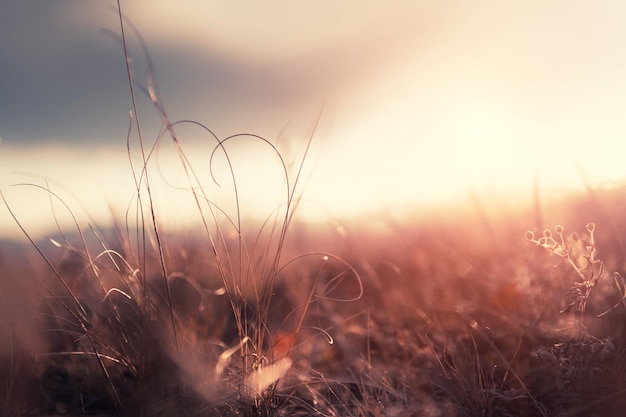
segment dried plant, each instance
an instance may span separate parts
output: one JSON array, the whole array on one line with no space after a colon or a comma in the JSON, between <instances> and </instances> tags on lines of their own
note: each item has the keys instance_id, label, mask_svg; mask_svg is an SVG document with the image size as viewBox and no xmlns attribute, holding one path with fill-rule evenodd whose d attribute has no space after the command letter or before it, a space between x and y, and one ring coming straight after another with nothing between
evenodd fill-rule
<instances>
[{"instance_id":1,"label":"dried plant","mask_svg":"<svg viewBox=\"0 0 626 417\"><path fill-rule=\"evenodd\" d=\"M564 313L573 309L576 313L576 329L581 336L585 331L585 314L588 301L592 292L605 272L603 262L596 257L597 251L594 235L595 223L587 223L586 228L588 234L582 236L576 233L565 235L564 226L558 225L553 229L556 236L547 228L540 237L536 238L534 232L528 231L525 236L527 240L547 250L569 265L576 272L576 280L568 295L571 300L560 313Z\"/></svg>"}]
</instances>

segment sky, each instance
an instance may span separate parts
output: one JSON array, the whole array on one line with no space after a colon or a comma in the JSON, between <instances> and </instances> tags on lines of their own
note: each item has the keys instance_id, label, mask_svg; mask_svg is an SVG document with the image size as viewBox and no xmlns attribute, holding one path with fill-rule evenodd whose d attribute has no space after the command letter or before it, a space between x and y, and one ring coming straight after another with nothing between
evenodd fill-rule
<instances>
[{"instance_id":1,"label":"sky","mask_svg":"<svg viewBox=\"0 0 626 417\"><path fill-rule=\"evenodd\" d=\"M298 2L279 0L264 2L137 0L120 2L127 21L130 52L137 82L146 85L147 61L139 45L139 34L148 46L163 103L171 120L190 119L206 125L221 139L239 133L256 133L274 142L292 165L301 156L312 125L322 111L301 184L308 216L319 214L341 218L371 213L381 216L407 215L429 206L458 204L472 195L529 198L536 179L546 194L584 187L585 182L600 187L621 184L624 177L626 86L626 26L622 22L626 7L619 1L604 0L499 2L433 1L332 1ZM60 215L41 188L11 184L26 183L50 187L77 213L96 220L106 218L110 210L121 212L133 198L132 177L126 143L131 103L115 2L68 0L5 0L0 9L0 189L24 226L39 234L53 227L50 212ZM257 142L246 138L231 142L244 207L268 212L286 195L274 154ZM191 204L175 205L175 190L185 182L171 146L165 143L155 155L152 173L163 216L179 223ZM207 133L189 125L178 128L185 151L196 159L203 183L213 192L207 160L214 143ZM147 97L138 92L140 121L147 143L155 143L161 124ZM0 237L20 234L5 207L0 207ZM233 203L227 177L221 177L220 204ZM138 156L135 140L131 161Z\"/></svg>"}]
</instances>

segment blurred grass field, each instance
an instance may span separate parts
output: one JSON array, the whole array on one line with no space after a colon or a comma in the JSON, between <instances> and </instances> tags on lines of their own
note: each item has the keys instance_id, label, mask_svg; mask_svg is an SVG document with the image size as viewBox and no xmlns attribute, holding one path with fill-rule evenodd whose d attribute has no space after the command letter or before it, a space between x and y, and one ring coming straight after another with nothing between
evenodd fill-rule
<instances>
[{"instance_id":1,"label":"blurred grass field","mask_svg":"<svg viewBox=\"0 0 626 417\"><path fill-rule=\"evenodd\" d=\"M305 167L320 115L293 158L285 158L276 142L249 133L220 138L199 122L169 120L146 46L140 41L148 65L146 80L134 78L121 14L119 43L124 50L132 107L127 140L132 196L125 213L113 213L113 224L99 227L74 217L75 205L57 192L62 185L36 182L20 186L42 196L45 203L30 206L58 227L49 237L32 234L2 192L9 215L2 219L24 230L22 240L0 241L0 414L7 416L351 416L386 417L413 416L622 416L626 401L626 284L625 277L626 191L622 187L600 188L588 185L586 192L548 200L537 193L532 204L524 205L519 197L496 198L475 194L439 209L407 209L345 219L298 217L306 188ZM259 221L245 215L258 207L267 171L251 170L257 182L245 191L226 145L238 141L261 146L276 168L278 200ZM161 181L194 209L195 222L185 218L177 227L165 227L155 185ZM212 142L200 171L180 140L183 126L199 129ZM137 109L139 97L146 100L161 122L157 137L144 137ZM170 144L182 183L168 182L160 168L159 146ZM225 190L224 199L214 199L213 190Z\"/></svg>"},{"instance_id":2,"label":"blurred grass field","mask_svg":"<svg viewBox=\"0 0 626 417\"><path fill-rule=\"evenodd\" d=\"M562 313L578 275L560 258L524 238L534 214L530 209L509 213L451 209L411 223L397 224L362 219L339 225L294 223L283 245L286 266L278 271L270 299L261 297L261 281L240 292L225 288L205 238L195 232L165 233L161 237L172 307L160 276L159 252L148 246L142 266L133 264L133 249L119 232L107 231L84 240L58 236L37 243L50 265L31 247L2 246L1 261L2 328L1 361L3 415L199 415L536 416L620 416L623 408L625 328L624 287L612 273L623 273L624 251L622 246L624 190L617 189L574 196L543 209L546 224L563 225L565 235L576 232L582 241L590 236L584 226L593 220L596 253L605 270L593 288L584 312L584 328L577 327L575 308ZM278 373L258 392L245 392L246 377L260 368ZM262 269L265 254L251 261L251 266ZM251 340L261 326L264 330L264 341ZM170 309L176 322L176 343L170 325ZM248 364L241 355L264 356ZM133 289L132 275L146 280ZM262 300L268 300L267 313L260 316ZM64 289L51 267L63 278Z\"/></svg>"}]
</instances>

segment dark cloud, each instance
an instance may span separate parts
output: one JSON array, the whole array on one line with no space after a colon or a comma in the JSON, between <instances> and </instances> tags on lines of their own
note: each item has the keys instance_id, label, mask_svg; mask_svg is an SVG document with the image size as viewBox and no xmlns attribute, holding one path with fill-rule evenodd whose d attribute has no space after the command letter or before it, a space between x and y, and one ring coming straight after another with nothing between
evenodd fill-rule
<instances>
[{"instance_id":1,"label":"dark cloud","mask_svg":"<svg viewBox=\"0 0 626 417\"><path fill-rule=\"evenodd\" d=\"M44 2L33 0L8 0L0 14L0 136L8 143L32 144L54 141L90 143L111 140L123 142L128 126L128 112L131 106L123 54L119 39L119 23L111 4L68 0ZM342 44L319 51L279 60L254 58L228 53L201 41L191 44L174 35L146 39L166 105L172 118L189 118L206 124L226 135L246 131L262 131L268 124L274 133L277 126L287 122L298 113L297 106L314 103L321 97L355 81L376 64L377 57L364 48L351 48L351 44ZM137 78L144 83L147 70L146 61L135 34L128 30L129 43ZM142 121L158 132L159 121L144 95L140 95Z\"/></svg>"},{"instance_id":2,"label":"dark cloud","mask_svg":"<svg viewBox=\"0 0 626 417\"><path fill-rule=\"evenodd\" d=\"M5 1L3 11L0 15L0 133L7 142L27 142L51 139L88 140L89 132L104 130L115 119L123 115L127 100L124 87L123 56L117 45L101 33L97 24L90 28L69 24L72 20L72 1L44 2L28 1Z\"/></svg>"},{"instance_id":3,"label":"dark cloud","mask_svg":"<svg viewBox=\"0 0 626 417\"><path fill-rule=\"evenodd\" d=\"M72 25L72 2L8 1L0 15L0 134L7 143L33 144L45 141L90 142L108 139L123 140L127 129L130 98L121 46L111 33L118 33L114 14L91 25ZM270 107L275 103L289 101L299 94L297 81L288 79L286 72L273 73L271 68L242 67L239 63L211 55L209 51L189 50L183 46L169 45L166 50L157 45L149 47L167 106L180 118L201 118L202 122L223 124L232 123L238 112L243 119L263 100ZM137 77L143 84L147 68L135 38L130 44ZM158 122L153 112L143 106L146 121ZM141 102L148 103L144 95Z\"/></svg>"}]
</instances>

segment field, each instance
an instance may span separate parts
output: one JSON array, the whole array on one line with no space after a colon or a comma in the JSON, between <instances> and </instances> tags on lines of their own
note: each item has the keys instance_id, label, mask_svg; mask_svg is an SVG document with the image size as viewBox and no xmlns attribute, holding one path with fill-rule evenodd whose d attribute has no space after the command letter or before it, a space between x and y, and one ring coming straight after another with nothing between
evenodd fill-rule
<instances>
[{"instance_id":1,"label":"field","mask_svg":"<svg viewBox=\"0 0 626 417\"><path fill-rule=\"evenodd\" d=\"M205 184L217 181L213 171L201 179L175 132L186 123L213 134L197 122L170 122L151 66L146 81L134 79L127 66L133 109L127 144L136 193L126 212L115 218L116 224L101 228L79 222L69 229L60 226L53 236L32 236L2 194L15 223L24 228L24 243L0 243L0 413L5 416L375 416L621 416L626 405L626 283L624 273L626 222L626 189L595 188L554 201L537 200L527 206L477 195L440 210L417 210L414 217L400 220L382 215L344 220L309 220L297 216L303 187L301 175L315 128L296 163L286 161L273 141L247 134L215 139L214 158L221 157L233 206L218 205ZM284 201L261 221L247 218L226 144L242 139L258 142L273 154L284 177ZM179 190L197 211L196 227L162 228L152 186L160 179L153 155L158 141L172 144L187 184ZM159 138L144 138L135 102L146 97L163 124ZM47 184L30 184L49 200L48 215L71 217L73 207Z\"/></svg>"},{"instance_id":2,"label":"field","mask_svg":"<svg viewBox=\"0 0 626 417\"><path fill-rule=\"evenodd\" d=\"M573 197L545 210L545 219L562 225L545 232L525 233L533 212L491 212L478 208L445 212L404 225L364 219L341 225L294 223L280 242L280 229L270 228L267 237L241 247L237 235L224 236L218 244L196 232L163 233L157 242L154 231L133 235L121 227L105 235L87 230L82 237L62 235L36 243L38 249L2 246L2 415L168 415L507 416L620 416L624 405L624 299L622 229L623 189Z\"/></svg>"}]
</instances>

